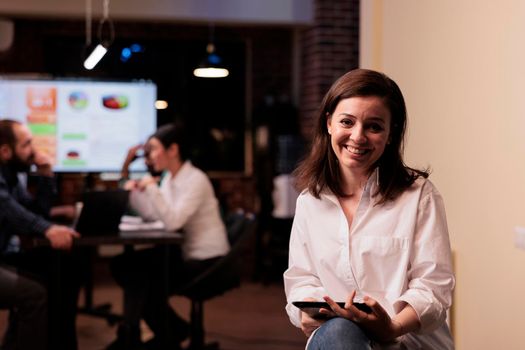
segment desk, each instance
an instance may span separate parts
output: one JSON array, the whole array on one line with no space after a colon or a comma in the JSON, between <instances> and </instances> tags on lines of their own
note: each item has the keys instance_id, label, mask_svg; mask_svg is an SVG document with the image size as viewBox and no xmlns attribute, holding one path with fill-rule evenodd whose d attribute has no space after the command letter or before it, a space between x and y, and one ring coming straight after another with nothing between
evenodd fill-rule
<instances>
[{"instance_id":1,"label":"desk","mask_svg":"<svg viewBox=\"0 0 525 350\"><path fill-rule=\"evenodd\" d=\"M102 245L124 245L126 249L132 249L133 245L144 244L162 245L166 248L164 258L165 264L165 276L164 280L166 284L165 291L167 299L169 295L168 287L169 285L169 246L183 243L183 235L179 233L160 230L138 230L136 231L122 231L115 235L109 235L83 236L74 240L73 247L96 247ZM85 301L84 306L77 309L78 312L104 318L111 324L115 323L121 320L121 316L110 312L110 304L98 306L94 306L92 302L93 281L92 276L92 271L88 271L87 281L85 285ZM33 239L34 246L49 246L49 241L42 237ZM56 274L54 283L59 289L61 284L61 278L60 273ZM60 254L56 254L56 271L60 272ZM124 303L126 299L126 295L124 293ZM54 296L60 298L59 294Z\"/></svg>"},{"instance_id":2,"label":"desk","mask_svg":"<svg viewBox=\"0 0 525 350\"><path fill-rule=\"evenodd\" d=\"M95 236L84 236L74 241L74 246L79 247L86 247L90 246L95 247L102 245L124 245L125 251L132 250L134 245L143 244L152 244L165 246L164 258L166 262L165 268L166 294L168 294L169 265L166 264L169 260L169 246L175 244L181 244L183 240L182 234L160 230L137 230L135 231L122 231L117 235ZM122 316L111 312L111 303L93 306L93 279L92 270L89 268L84 290L84 306L79 308L77 312L97 317L101 317L107 320L109 324L114 324L122 320ZM124 295L124 305L125 303L126 295Z\"/></svg>"},{"instance_id":3,"label":"desk","mask_svg":"<svg viewBox=\"0 0 525 350\"><path fill-rule=\"evenodd\" d=\"M85 236L75 239L73 245L76 246L88 246L111 245L120 245L131 246L137 244L159 244L163 245L180 244L183 242L183 236L181 233L158 230L140 230L135 231L122 231L117 235L107 235ZM37 246L49 245L49 241L45 238L39 237L33 240L34 245Z\"/></svg>"}]
</instances>

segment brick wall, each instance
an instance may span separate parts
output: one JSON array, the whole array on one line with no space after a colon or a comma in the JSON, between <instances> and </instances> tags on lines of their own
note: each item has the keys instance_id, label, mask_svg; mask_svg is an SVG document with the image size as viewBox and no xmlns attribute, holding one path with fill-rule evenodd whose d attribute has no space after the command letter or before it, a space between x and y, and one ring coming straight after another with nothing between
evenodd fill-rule
<instances>
[{"instance_id":1,"label":"brick wall","mask_svg":"<svg viewBox=\"0 0 525 350\"><path fill-rule=\"evenodd\" d=\"M300 116L302 132L306 138L310 138L312 129L315 124L316 112L324 95L335 80L345 72L358 67L359 29L359 0L315 0L315 22L313 26L302 31L301 36L302 58L300 104Z\"/></svg>"}]
</instances>

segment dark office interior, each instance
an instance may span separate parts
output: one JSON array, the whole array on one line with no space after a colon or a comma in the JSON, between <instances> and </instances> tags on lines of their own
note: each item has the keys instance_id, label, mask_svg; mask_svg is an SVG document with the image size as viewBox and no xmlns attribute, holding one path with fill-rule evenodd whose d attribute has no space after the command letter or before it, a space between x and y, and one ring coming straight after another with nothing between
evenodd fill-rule
<instances>
[{"instance_id":1,"label":"dark office interior","mask_svg":"<svg viewBox=\"0 0 525 350\"><path fill-rule=\"evenodd\" d=\"M0 74L7 76L37 76L42 78L117 81L145 80L154 82L157 87L157 99L167 102L168 108L157 110L157 127L177 120L184 123L193 141L192 162L210 176L223 212L228 213L241 209L256 215L257 227L253 235L242 247L242 276L240 286L204 302L204 322L207 342L221 342L221 349L304 349L304 336L290 324L284 310L285 302L281 276L287 264L288 237L293 217L273 218L273 179L279 174L290 174L308 147L316 111L322 97L335 78L358 65L359 0L312 0L310 20L284 23L245 20L241 21L191 19L185 18L162 19L113 17L114 37L107 54L93 70L86 70L82 65L86 52L86 23L81 9L77 16L14 13L4 10L0 15L14 24L14 38L11 46L0 54ZM76 204L86 189L113 189L118 187L118 179L101 173L56 173L58 188L57 204ZM115 287L107 268L107 257L115 252L107 247L99 250L93 258L92 285L87 292L93 307L109 303L112 309L101 309L117 313L121 310L119 290ZM113 320L80 313L77 324L80 349L99 349L111 341L115 331ZM206 79L195 77L192 72L204 55L211 32L218 53L229 70L229 76L221 79ZM169 301L183 315L189 315L190 301L179 295ZM124 61L121 57L123 50L134 44L140 45L140 49ZM93 40L97 39L98 14L93 14ZM0 310L0 333L5 329L6 313ZM79 301L79 307L85 306L85 289Z\"/></svg>"}]
</instances>

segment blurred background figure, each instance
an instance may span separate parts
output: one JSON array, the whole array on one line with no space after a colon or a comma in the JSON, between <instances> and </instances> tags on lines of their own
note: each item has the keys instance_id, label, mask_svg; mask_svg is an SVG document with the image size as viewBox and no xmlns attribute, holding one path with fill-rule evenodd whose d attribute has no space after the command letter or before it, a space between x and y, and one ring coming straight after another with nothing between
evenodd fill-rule
<instances>
[{"instance_id":1,"label":"blurred background figure","mask_svg":"<svg viewBox=\"0 0 525 350\"><path fill-rule=\"evenodd\" d=\"M44 237L49 240L51 248L61 250L71 250L73 243L73 239L79 237L78 233L68 227L51 223L51 212L55 188L50 159L44 154L34 150L32 140L32 134L28 127L20 122L4 119L0 123L0 291L0 307L10 309L9 324L4 340L3 349L46 349L49 331L49 347L55 349L77 349L75 322L77 299L82 273L71 254L64 255L64 264L60 266L64 283L56 288L53 277L55 276L54 253L47 247L24 250L21 246L19 237L28 236ZM34 179L37 183L35 196L28 193L26 179L32 167L36 169ZM56 299L57 294L61 296L60 301ZM48 323L48 309L50 315Z\"/></svg>"},{"instance_id":2,"label":"blurred background figure","mask_svg":"<svg viewBox=\"0 0 525 350\"><path fill-rule=\"evenodd\" d=\"M182 247L170 247L169 260L169 294L188 281L194 276L208 267L229 251L229 245L224 224L221 217L218 201L209 178L199 169L193 166L188 157L190 149L188 136L181 125L168 124L161 127L149 138L149 158L154 171L167 171L159 187L155 178L148 174L140 180L130 180L123 186L131 191L130 199L131 207L145 220L161 220L166 230L182 232L184 236ZM111 266L112 274L119 285L125 289L126 297L123 321L118 330L118 337L107 349L132 349L141 347L139 322L143 318L156 336L148 343L148 347L160 349L167 344L173 349L180 348L180 342L189 337L189 325L169 306L165 291L165 277L164 246L125 253L113 259Z\"/></svg>"}]
</instances>

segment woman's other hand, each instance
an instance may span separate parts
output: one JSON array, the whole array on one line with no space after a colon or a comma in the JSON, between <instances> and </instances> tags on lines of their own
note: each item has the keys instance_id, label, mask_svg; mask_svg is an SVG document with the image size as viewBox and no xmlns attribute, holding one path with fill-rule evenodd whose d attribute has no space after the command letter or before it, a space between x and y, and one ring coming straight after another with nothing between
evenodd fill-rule
<instances>
[{"instance_id":1,"label":"woman's other hand","mask_svg":"<svg viewBox=\"0 0 525 350\"><path fill-rule=\"evenodd\" d=\"M337 303L328 296L324 297L325 301L329 304L336 316L343 317L352 321L358 324L376 341L382 343L393 341L393 340L404 333L401 325L399 322L393 322L389 315L377 301L369 297L365 296L363 302L371 308L372 312L368 313L358 309L355 305L352 304L356 293L354 289L345 302L345 307L341 308Z\"/></svg>"},{"instance_id":2,"label":"woman's other hand","mask_svg":"<svg viewBox=\"0 0 525 350\"><path fill-rule=\"evenodd\" d=\"M143 144L138 144L133 146L129 149L125 159L124 164L126 164L128 166L137 158L137 154L139 150L143 149Z\"/></svg>"},{"instance_id":3,"label":"woman's other hand","mask_svg":"<svg viewBox=\"0 0 525 350\"><path fill-rule=\"evenodd\" d=\"M137 153L140 149L144 149L142 144L138 144L134 146L133 146L129 149L121 169L121 178L124 179L128 179L129 177L129 167L132 162L137 158Z\"/></svg>"},{"instance_id":4,"label":"woman's other hand","mask_svg":"<svg viewBox=\"0 0 525 350\"><path fill-rule=\"evenodd\" d=\"M129 180L127 181L126 181L123 187L125 190L130 191L134 190L138 188L138 181L134 180Z\"/></svg>"},{"instance_id":5,"label":"woman's other hand","mask_svg":"<svg viewBox=\"0 0 525 350\"><path fill-rule=\"evenodd\" d=\"M323 320L314 318L307 313L303 311L301 311L301 329L306 336L310 337L313 332L314 331L321 326L321 324L325 321ZM318 301L312 298L306 298L302 301ZM323 309L320 310L324 310L328 311L329 310Z\"/></svg>"},{"instance_id":6,"label":"woman's other hand","mask_svg":"<svg viewBox=\"0 0 525 350\"><path fill-rule=\"evenodd\" d=\"M129 191L130 190L136 190L143 191L151 184L157 184L159 180L157 177L153 177L149 175L145 176L139 180L128 180L124 185L124 189Z\"/></svg>"},{"instance_id":7,"label":"woman's other hand","mask_svg":"<svg viewBox=\"0 0 525 350\"><path fill-rule=\"evenodd\" d=\"M144 191L148 185L149 186L151 184L157 184L157 179L149 175L145 175L139 182L138 185L138 189L142 191Z\"/></svg>"}]
</instances>

